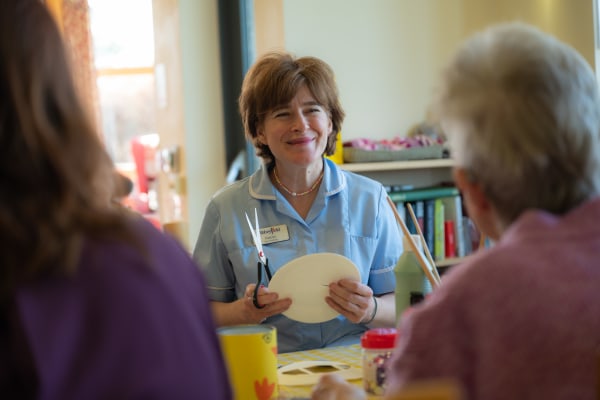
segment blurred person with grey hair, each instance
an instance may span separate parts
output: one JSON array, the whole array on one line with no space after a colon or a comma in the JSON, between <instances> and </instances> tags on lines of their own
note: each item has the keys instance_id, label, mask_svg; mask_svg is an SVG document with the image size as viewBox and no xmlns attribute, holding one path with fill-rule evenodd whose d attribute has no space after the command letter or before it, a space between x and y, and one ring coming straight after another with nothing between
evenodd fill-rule
<instances>
[{"instance_id":1,"label":"blurred person with grey hair","mask_svg":"<svg viewBox=\"0 0 600 400\"><path fill-rule=\"evenodd\" d=\"M445 70L433 108L437 120L448 137L455 162L454 178L463 195L468 213L482 231L495 241L495 246L477 253L445 274L440 287L401 321L399 341L387 369L387 396L391 395L419 381L452 379L463 391L465 399L596 399L598 387L598 351L600 344L600 217L600 100L598 84L591 68L573 48L551 36L523 23L505 23L490 28L473 36L464 43ZM314 399L337 398L334 394L344 386L326 379L319 384Z\"/></svg>"}]
</instances>

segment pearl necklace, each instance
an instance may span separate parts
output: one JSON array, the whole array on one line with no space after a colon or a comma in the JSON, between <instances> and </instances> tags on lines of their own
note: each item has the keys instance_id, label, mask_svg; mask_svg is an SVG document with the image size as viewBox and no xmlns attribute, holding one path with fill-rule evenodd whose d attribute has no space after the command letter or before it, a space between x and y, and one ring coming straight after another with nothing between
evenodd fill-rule
<instances>
[{"instance_id":1,"label":"pearl necklace","mask_svg":"<svg viewBox=\"0 0 600 400\"><path fill-rule=\"evenodd\" d=\"M318 178L315 182L308 190L298 193L291 190L286 187L280 180L277 173L276 168L274 168L273 171L274 178L277 183L285 192L294 197L304 196L311 193L312 192L316 189L322 180L323 178L323 170L321 173Z\"/></svg>"}]
</instances>

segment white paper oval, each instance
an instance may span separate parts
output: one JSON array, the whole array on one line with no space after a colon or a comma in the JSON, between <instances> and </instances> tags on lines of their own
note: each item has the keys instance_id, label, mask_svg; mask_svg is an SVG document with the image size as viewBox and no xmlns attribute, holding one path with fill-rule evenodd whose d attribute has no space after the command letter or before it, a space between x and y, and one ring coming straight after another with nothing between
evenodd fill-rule
<instances>
[{"instance_id":1,"label":"white paper oval","mask_svg":"<svg viewBox=\"0 0 600 400\"><path fill-rule=\"evenodd\" d=\"M339 313L333 309L324 301L329 292L328 285L332 282L345 278L360 281L360 273L355 264L349 258L333 253L314 253L297 258L287 263L274 274L268 286L270 292L277 292L280 298L292 298L292 306L282 314L287 317L300 322L311 323L321 323L335 318Z\"/></svg>"}]
</instances>

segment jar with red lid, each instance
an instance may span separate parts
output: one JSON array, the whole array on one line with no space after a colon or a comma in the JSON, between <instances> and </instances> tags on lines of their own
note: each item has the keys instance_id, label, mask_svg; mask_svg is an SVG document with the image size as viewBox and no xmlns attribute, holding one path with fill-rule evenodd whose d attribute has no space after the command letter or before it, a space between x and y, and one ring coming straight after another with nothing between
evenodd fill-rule
<instances>
[{"instance_id":1,"label":"jar with red lid","mask_svg":"<svg viewBox=\"0 0 600 400\"><path fill-rule=\"evenodd\" d=\"M367 393L378 395L382 395L385 389L386 367L388 361L395 346L397 335L397 329L393 328L375 328L367 331L361 337L363 376L363 380L364 388Z\"/></svg>"}]
</instances>

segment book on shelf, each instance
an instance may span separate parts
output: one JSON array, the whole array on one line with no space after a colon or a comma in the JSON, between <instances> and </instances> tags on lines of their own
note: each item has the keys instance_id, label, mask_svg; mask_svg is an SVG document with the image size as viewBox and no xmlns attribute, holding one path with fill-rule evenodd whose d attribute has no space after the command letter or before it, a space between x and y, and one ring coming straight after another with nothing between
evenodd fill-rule
<instances>
[{"instance_id":1,"label":"book on shelf","mask_svg":"<svg viewBox=\"0 0 600 400\"><path fill-rule=\"evenodd\" d=\"M459 194L454 196L443 198L444 206L444 215L445 221L452 221L454 230L455 246L454 251L455 257L463 257L467 255L465 248L463 213L462 197Z\"/></svg>"},{"instance_id":2,"label":"book on shelf","mask_svg":"<svg viewBox=\"0 0 600 400\"><path fill-rule=\"evenodd\" d=\"M418 222L419 228L423 233L424 231L424 201L422 200L418 200L411 203L416 218Z\"/></svg>"},{"instance_id":3,"label":"book on shelf","mask_svg":"<svg viewBox=\"0 0 600 400\"><path fill-rule=\"evenodd\" d=\"M462 225L463 229L463 238L465 251L465 255L472 253L474 249L473 245L472 236L472 228L473 224L468 216L463 216L463 221Z\"/></svg>"},{"instance_id":4,"label":"book on shelf","mask_svg":"<svg viewBox=\"0 0 600 400\"><path fill-rule=\"evenodd\" d=\"M406 190L399 190L389 193L410 233L415 234L416 229L407 209L407 204L411 205L424 237L425 243L436 261L465 257L474 250L471 238L472 223L463 210L463 204L460 192L455 186L440 184L440 185L423 188ZM399 185L394 187L398 189Z\"/></svg>"},{"instance_id":5,"label":"book on shelf","mask_svg":"<svg viewBox=\"0 0 600 400\"><path fill-rule=\"evenodd\" d=\"M404 203L402 202L397 202L395 203L398 214L402 220L403 221L406 223L406 208Z\"/></svg>"},{"instance_id":6,"label":"book on shelf","mask_svg":"<svg viewBox=\"0 0 600 400\"><path fill-rule=\"evenodd\" d=\"M459 190L454 186L431 186L433 187L428 187L408 190L392 191L389 194L390 199L395 203L400 202L406 202L423 200L434 199L442 197L447 197L459 195Z\"/></svg>"},{"instance_id":7,"label":"book on shelf","mask_svg":"<svg viewBox=\"0 0 600 400\"><path fill-rule=\"evenodd\" d=\"M408 230L412 234L419 234L413 220L410 215L407 205L408 203L411 206L421 232L424 232L424 201L412 201L410 202L400 202L396 203L397 207L404 207L404 215L400 214Z\"/></svg>"},{"instance_id":8,"label":"book on shelf","mask_svg":"<svg viewBox=\"0 0 600 400\"><path fill-rule=\"evenodd\" d=\"M410 204L413 209L413 213L415 210L415 206L414 202L401 202L404 206L405 210L405 214L403 219L408 230L410 234L417 234L417 231L412 219L408 210L408 206L406 205Z\"/></svg>"},{"instance_id":9,"label":"book on shelf","mask_svg":"<svg viewBox=\"0 0 600 400\"><path fill-rule=\"evenodd\" d=\"M444 245L445 255L444 253L445 258L454 258L457 256L456 251L456 242L454 224L454 220L445 219L444 224ZM444 205L444 211L446 211L446 207Z\"/></svg>"},{"instance_id":10,"label":"book on shelf","mask_svg":"<svg viewBox=\"0 0 600 400\"><path fill-rule=\"evenodd\" d=\"M428 200L424 200L424 228L423 233L427 247L433 256L434 244L435 240L434 229L434 205L435 199L430 199Z\"/></svg>"},{"instance_id":11,"label":"book on shelf","mask_svg":"<svg viewBox=\"0 0 600 400\"><path fill-rule=\"evenodd\" d=\"M434 241L433 254L434 260L439 261L445 259L445 244L444 213L444 204L441 197L434 200Z\"/></svg>"}]
</instances>

